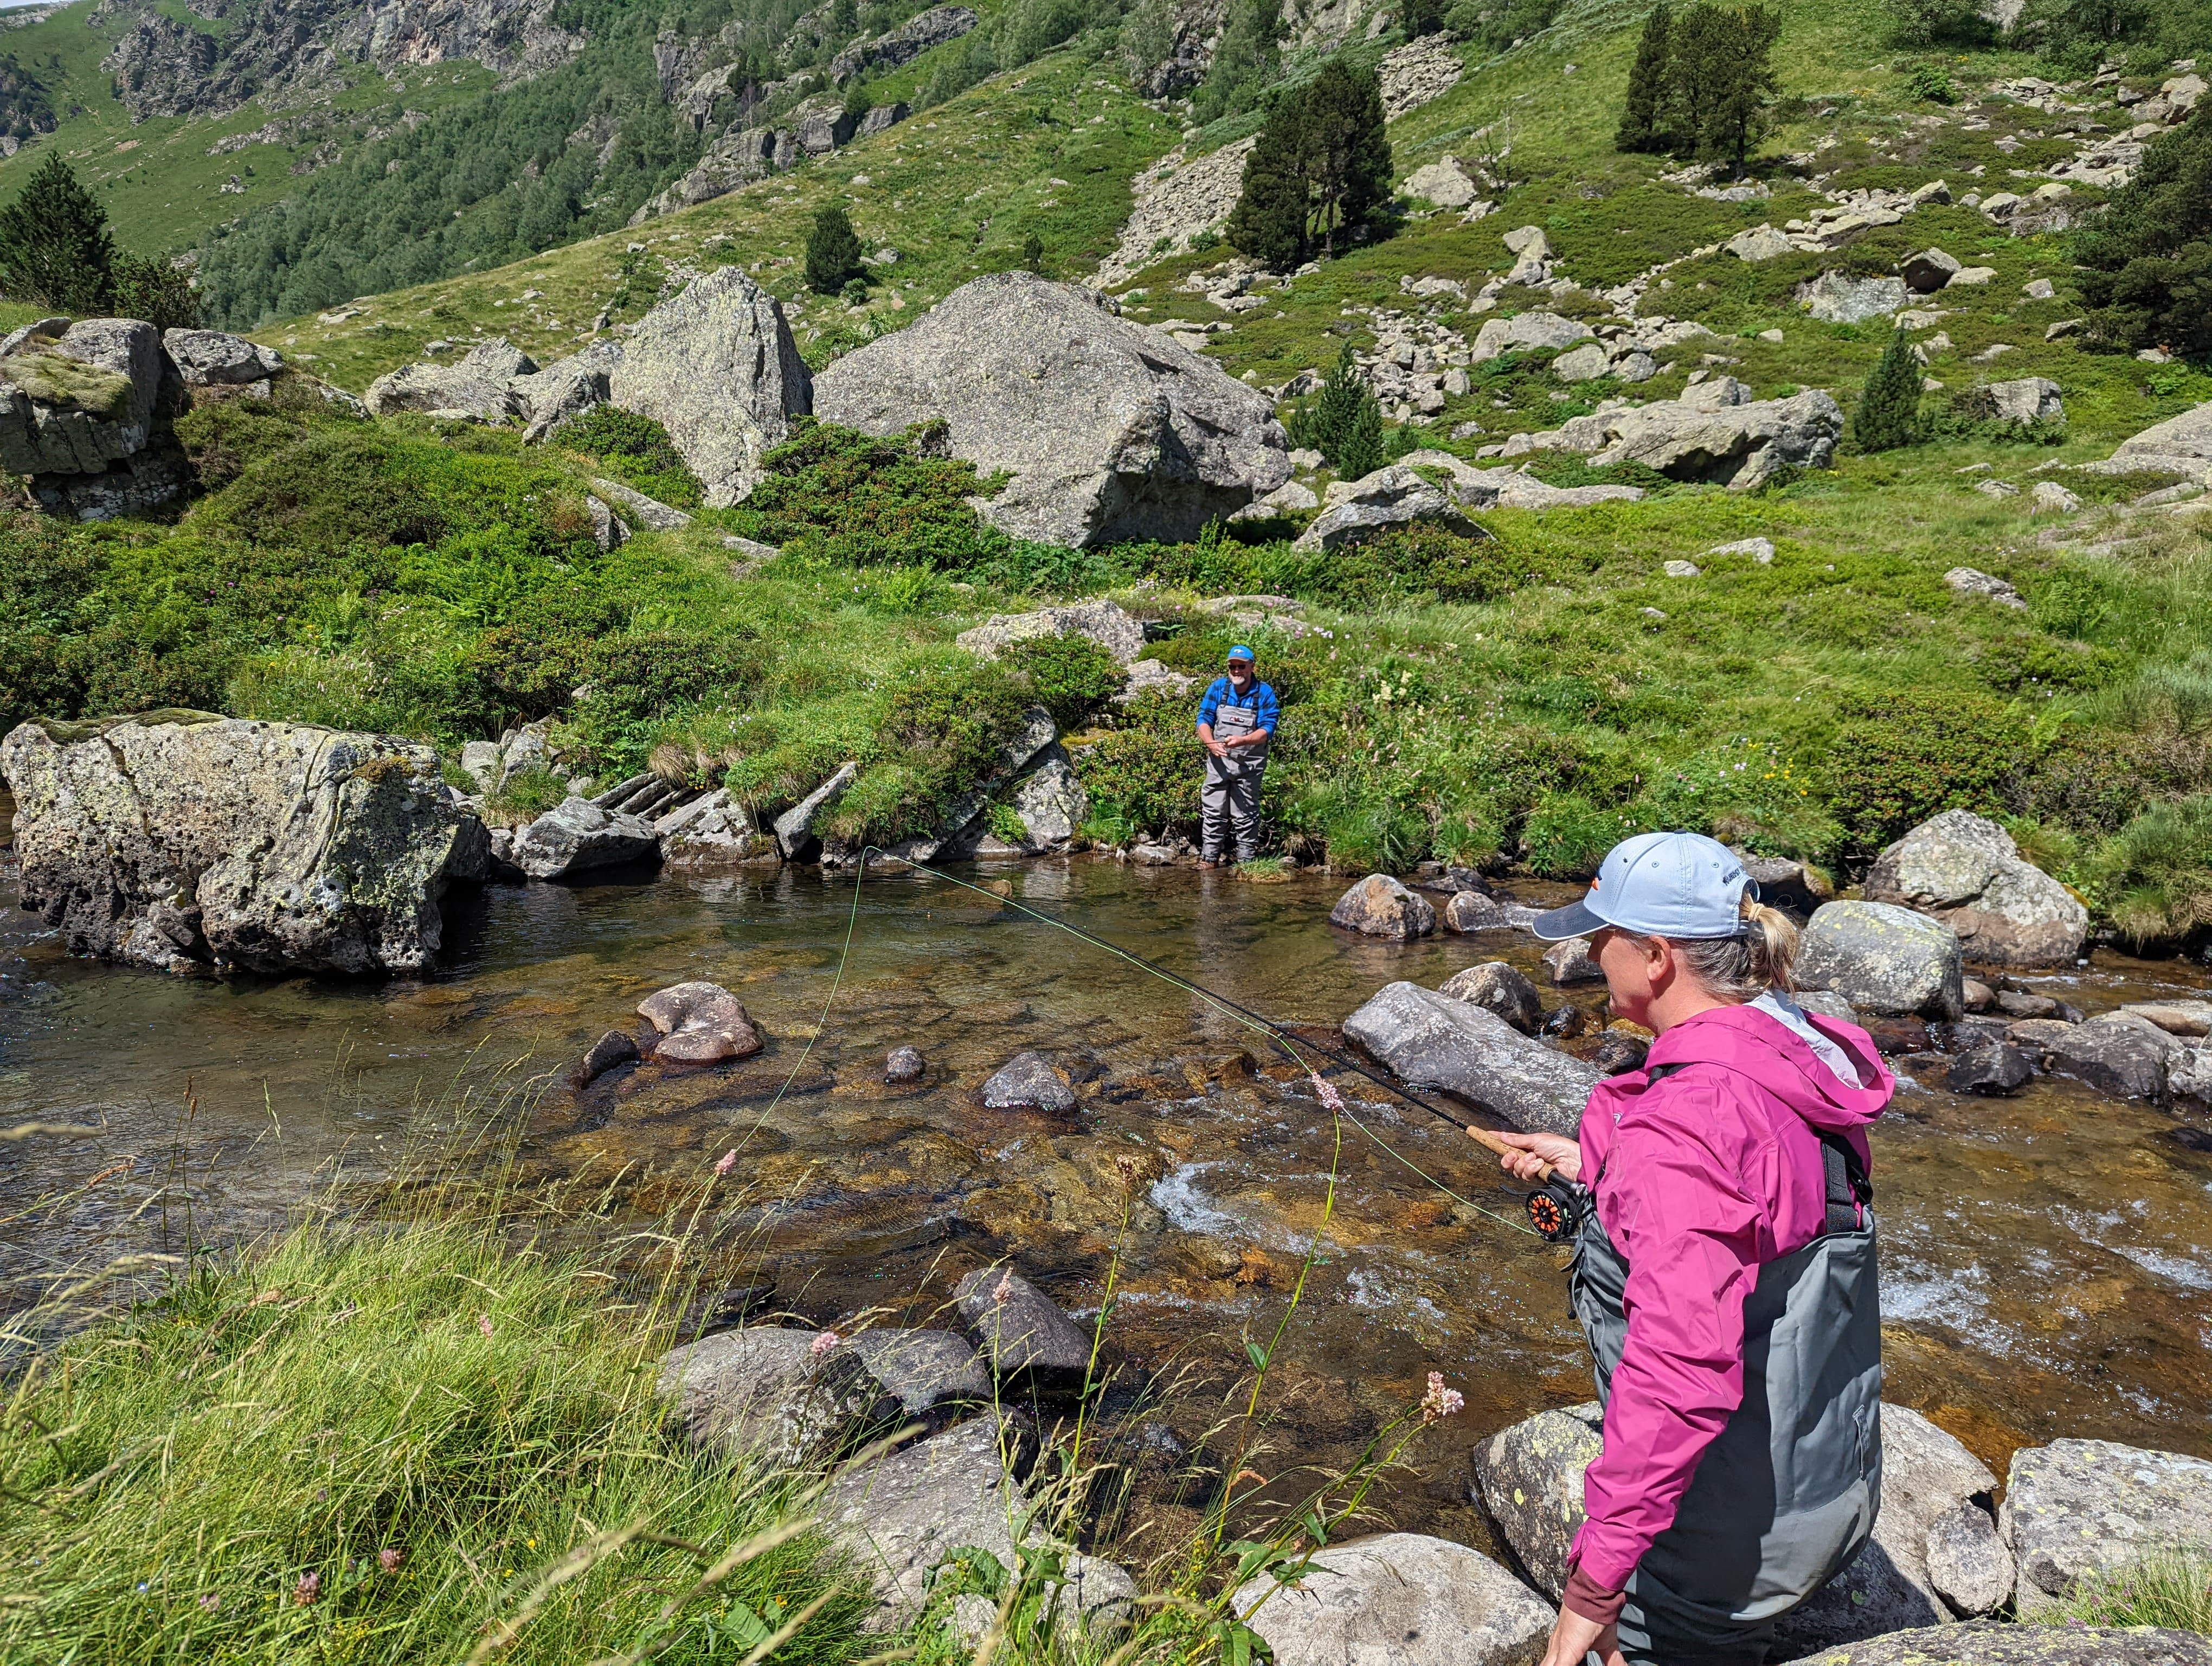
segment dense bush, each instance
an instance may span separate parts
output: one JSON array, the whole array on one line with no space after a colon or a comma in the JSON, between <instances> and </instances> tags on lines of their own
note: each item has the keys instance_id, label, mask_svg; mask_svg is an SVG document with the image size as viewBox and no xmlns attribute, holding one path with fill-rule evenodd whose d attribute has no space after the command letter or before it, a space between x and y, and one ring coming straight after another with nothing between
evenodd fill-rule
<instances>
[{"instance_id":1,"label":"dense bush","mask_svg":"<svg viewBox=\"0 0 2212 1666\"><path fill-rule=\"evenodd\" d=\"M2197 360L2212 356L2212 100L2201 100L2187 123L2149 145L2134 174L2075 240L2080 288L2090 307L2087 328L2104 339L2133 350L2163 345L2179 356Z\"/></svg>"},{"instance_id":2,"label":"dense bush","mask_svg":"<svg viewBox=\"0 0 2212 1666\"><path fill-rule=\"evenodd\" d=\"M617 480L661 502L683 508L697 508L703 502L703 486L679 453L664 426L655 419L603 403L561 424L550 436L556 443L597 459Z\"/></svg>"},{"instance_id":3,"label":"dense bush","mask_svg":"<svg viewBox=\"0 0 2212 1666\"><path fill-rule=\"evenodd\" d=\"M1036 699L1050 713L1055 725L1063 733L1075 731L1121 688L1126 676L1112 654L1097 642L1079 635L1036 638L1014 644L1000 654L1001 661L1025 679Z\"/></svg>"},{"instance_id":4,"label":"dense bush","mask_svg":"<svg viewBox=\"0 0 2212 1666\"><path fill-rule=\"evenodd\" d=\"M1960 806L1985 812L2001 808L2006 785L2015 771L2024 747L2019 725L2010 711L1991 700L1973 696L1902 693L1884 700L1852 699L1840 708L1841 724L1826 763L1829 806L1850 839L1862 850L1875 849L1932 815Z\"/></svg>"},{"instance_id":5,"label":"dense bush","mask_svg":"<svg viewBox=\"0 0 2212 1666\"><path fill-rule=\"evenodd\" d=\"M848 429L801 418L788 440L763 454L763 477L730 521L739 532L811 556L859 563L915 562L957 571L1004 550L1010 540L981 520L966 500L994 490L994 483L980 481L972 465L945 454L942 423L922 424L902 435L879 440Z\"/></svg>"},{"instance_id":6,"label":"dense bush","mask_svg":"<svg viewBox=\"0 0 2212 1666\"><path fill-rule=\"evenodd\" d=\"M2212 794L2202 794L2147 807L2100 850L2096 860L2100 893L2120 931L2138 944L2170 943L2190 938L2212 927Z\"/></svg>"},{"instance_id":7,"label":"dense bush","mask_svg":"<svg viewBox=\"0 0 2212 1666\"><path fill-rule=\"evenodd\" d=\"M1195 832L1206 756L1194 730L1195 702L1153 694L1132 702L1121 725L1079 751L1076 768L1091 802L1091 835L1116 843L1142 833L1176 829Z\"/></svg>"}]
</instances>

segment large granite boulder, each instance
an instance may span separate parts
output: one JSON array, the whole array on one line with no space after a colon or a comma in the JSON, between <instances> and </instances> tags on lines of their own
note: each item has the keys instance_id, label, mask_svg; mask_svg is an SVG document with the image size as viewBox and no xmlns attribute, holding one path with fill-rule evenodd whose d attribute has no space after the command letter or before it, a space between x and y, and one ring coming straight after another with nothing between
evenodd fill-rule
<instances>
[{"instance_id":1,"label":"large granite boulder","mask_svg":"<svg viewBox=\"0 0 2212 1666\"><path fill-rule=\"evenodd\" d=\"M373 381L364 399L370 414L380 416L412 411L496 423L524 413L523 399L509 384L538 371L535 362L502 337L476 344L459 361L449 365L429 362L409 362Z\"/></svg>"},{"instance_id":2,"label":"large granite boulder","mask_svg":"<svg viewBox=\"0 0 2212 1666\"><path fill-rule=\"evenodd\" d=\"M1419 521L1436 523L1462 536L1479 536L1480 529L1460 508L1453 493L1435 484L1404 464L1393 463L1353 482L1341 493L1333 491L1329 505L1301 532L1292 547L1302 550L1327 551L1351 546Z\"/></svg>"},{"instance_id":3,"label":"large granite boulder","mask_svg":"<svg viewBox=\"0 0 2212 1666\"><path fill-rule=\"evenodd\" d=\"M589 870L658 860L659 846L651 824L640 817L608 810L583 799L571 796L520 830L514 836L512 860L528 877L541 879L565 879Z\"/></svg>"},{"instance_id":4,"label":"large granite boulder","mask_svg":"<svg viewBox=\"0 0 2212 1666\"><path fill-rule=\"evenodd\" d=\"M1056 745L1048 749L1044 762L1018 782L1012 794L1012 808L1020 818L1031 849L1044 850L1067 848L1090 816L1090 799L1065 753Z\"/></svg>"},{"instance_id":5,"label":"large granite boulder","mask_svg":"<svg viewBox=\"0 0 2212 1666\"><path fill-rule=\"evenodd\" d=\"M2023 425L2040 422L2064 422L2065 415L2060 385L2046 377L2028 377L1992 383L1984 390L1998 420Z\"/></svg>"},{"instance_id":6,"label":"large granite boulder","mask_svg":"<svg viewBox=\"0 0 2212 1666\"><path fill-rule=\"evenodd\" d=\"M822 374L813 392L817 415L876 435L893 435L931 418L945 421L950 450L986 475L1002 471L1012 477L979 508L994 524L1014 536L1072 547L1145 539L1182 541L1283 484L1291 476L1286 441L1267 398L1159 332L1117 317L1103 297L1085 288L1013 271L980 277L955 291L913 325L845 356Z\"/></svg>"},{"instance_id":7,"label":"large granite boulder","mask_svg":"<svg viewBox=\"0 0 2212 1666\"><path fill-rule=\"evenodd\" d=\"M2176 471L2198 480L2212 479L2212 401L2139 432L2120 444L2103 468L2114 471Z\"/></svg>"},{"instance_id":8,"label":"large granite boulder","mask_svg":"<svg viewBox=\"0 0 2212 1666\"><path fill-rule=\"evenodd\" d=\"M1425 1535L1397 1532L1332 1545L1314 1554L1297 1577L1285 1584L1269 1574L1249 1582L1234 1592L1232 1607L1268 1645L1276 1666L1347 1666L1347 1663L1375 1663L1375 1666L1533 1666L1542 1658L1556 1612L1493 1560L1465 1546Z\"/></svg>"},{"instance_id":9,"label":"large granite boulder","mask_svg":"<svg viewBox=\"0 0 2212 1666\"><path fill-rule=\"evenodd\" d=\"M1955 931L1966 959L2027 967L2072 962L2088 933L2089 911L2067 888L2022 857L2012 836L1996 823L1962 808L1944 812L1916 827L1881 852L1865 879L1867 899L1916 909L1942 920Z\"/></svg>"},{"instance_id":10,"label":"large granite boulder","mask_svg":"<svg viewBox=\"0 0 2212 1666\"><path fill-rule=\"evenodd\" d=\"M610 341L595 343L583 351L509 380L509 390L517 397L526 423L525 439L530 444L544 440L556 426L608 400L612 371L623 355L620 344Z\"/></svg>"},{"instance_id":11,"label":"large granite boulder","mask_svg":"<svg viewBox=\"0 0 2212 1666\"><path fill-rule=\"evenodd\" d=\"M2154 1627L2046 1626L1984 1620L1960 1626L1899 1631L1808 1657L1800 1666L2212 1666L2212 1640L2201 1633Z\"/></svg>"},{"instance_id":12,"label":"large granite boulder","mask_svg":"<svg viewBox=\"0 0 2212 1666\"><path fill-rule=\"evenodd\" d=\"M1601 1450L1602 1411L1595 1401L1571 1407L1539 1413L1475 1444L1470 1462L1480 1504L1538 1588L1557 1602L1565 1590L1569 1547L1585 1518L1583 1473Z\"/></svg>"},{"instance_id":13,"label":"large granite boulder","mask_svg":"<svg viewBox=\"0 0 2212 1666\"><path fill-rule=\"evenodd\" d=\"M1840 409L1827 392L1815 389L1782 399L1709 406L1686 398L1574 417L1557 430L1516 435L1506 441L1500 454L1509 458L1546 449L1589 454L1594 467L1637 462L1679 481L1722 483L1738 491L1762 486L1784 467L1823 468L1830 466L1844 424Z\"/></svg>"},{"instance_id":14,"label":"large granite boulder","mask_svg":"<svg viewBox=\"0 0 2212 1666\"><path fill-rule=\"evenodd\" d=\"M1127 666L1137 658L1144 645L1143 623L1111 600L1103 598L1016 615L993 615L983 623L957 634L955 645L986 658L994 659L1001 649L1018 641L1074 635L1085 637L1107 649L1119 664Z\"/></svg>"},{"instance_id":15,"label":"large granite boulder","mask_svg":"<svg viewBox=\"0 0 2212 1666\"><path fill-rule=\"evenodd\" d=\"M1591 1089L1601 1077L1597 1068L1522 1035L1488 1009L1401 981L1388 985L1345 1021L1343 1033L1411 1086L1441 1090L1499 1115L1520 1129L1573 1134Z\"/></svg>"},{"instance_id":16,"label":"large granite boulder","mask_svg":"<svg viewBox=\"0 0 2212 1666\"><path fill-rule=\"evenodd\" d=\"M0 341L0 473L29 474L37 501L50 513L92 521L154 508L179 496L190 481L190 471L169 434L169 423L183 397L183 385L153 325L136 320L49 319L21 327Z\"/></svg>"},{"instance_id":17,"label":"large granite boulder","mask_svg":"<svg viewBox=\"0 0 2212 1666\"><path fill-rule=\"evenodd\" d=\"M23 908L58 927L72 951L176 971L197 970L340 973L422 972L432 964L443 937L439 902L451 884L483 879L488 835L441 780L434 750L380 736L179 711L73 723L26 722L0 741L0 766L16 800L15 832Z\"/></svg>"},{"instance_id":18,"label":"large granite boulder","mask_svg":"<svg viewBox=\"0 0 2212 1666\"><path fill-rule=\"evenodd\" d=\"M1822 271L1817 277L1798 285L1794 295L1800 307L1815 321L1854 325L1897 313L1907 301L1907 281L1902 277L1873 277L1855 278L1833 270Z\"/></svg>"},{"instance_id":19,"label":"large granite boulder","mask_svg":"<svg viewBox=\"0 0 2212 1666\"><path fill-rule=\"evenodd\" d=\"M1480 328L1469 356L1478 365L1510 352L1531 350L1564 350L1594 335L1589 325L1546 311L1522 312L1510 318L1486 319Z\"/></svg>"},{"instance_id":20,"label":"large granite boulder","mask_svg":"<svg viewBox=\"0 0 2212 1666\"><path fill-rule=\"evenodd\" d=\"M161 344L184 386L196 398L246 394L265 398L270 393L272 380L283 369L283 360L276 350L253 343L242 336L211 330L170 328L162 333Z\"/></svg>"},{"instance_id":21,"label":"large granite boulder","mask_svg":"<svg viewBox=\"0 0 2212 1666\"><path fill-rule=\"evenodd\" d=\"M1954 1020L1964 1012L1962 957L1957 933L1943 921L1894 904L1848 900L1826 903L1815 911L1802 939L1796 975L1808 988L1832 990L1858 1010L1886 1016L1918 1014Z\"/></svg>"},{"instance_id":22,"label":"large granite boulder","mask_svg":"<svg viewBox=\"0 0 2212 1666\"><path fill-rule=\"evenodd\" d=\"M744 497L760 476L760 455L788 435L791 418L813 409L811 383L779 302L735 266L725 266L694 282L639 319L609 378L611 403L659 422L703 487L708 508L726 508Z\"/></svg>"},{"instance_id":23,"label":"large granite boulder","mask_svg":"<svg viewBox=\"0 0 2212 1666\"><path fill-rule=\"evenodd\" d=\"M1404 940L1426 936L1435 931L1437 914L1431 903L1389 875L1372 874L1354 884L1341 897L1328 915L1331 924L1364 934Z\"/></svg>"},{"instance_id":24,"label":"large granite boulder","mask_svg":"<svg viewBox=\"0 0 2212 1666\"><path fill-rule=\"evenodd\" d=\"M2162 1549L2212 1552L2212 1462L2183 1455L2101 1441L2069 1438L2014 1452L1999 1523L2019 1566L2018 1608L2022 1618L2031 1618L2069 1596L2084 1577L2114 1572Z\"/></svg>"}]
</instances>

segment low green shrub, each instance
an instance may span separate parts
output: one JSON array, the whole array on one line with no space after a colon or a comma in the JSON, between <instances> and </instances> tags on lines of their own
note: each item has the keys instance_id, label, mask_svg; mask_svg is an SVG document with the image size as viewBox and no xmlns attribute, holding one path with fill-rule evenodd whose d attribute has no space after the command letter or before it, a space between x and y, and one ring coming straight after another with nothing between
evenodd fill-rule
<instances>
[{"instance_id":1,"label":"low green shrub","mask_svg":"<svg viewBox=\"0 0 2212 1666\"><path fill-rule=\"evenodd\" d=\"M550 769L538 764L514 770L501 780L496 788L486 794L485 809L487 818L500 825L522 825L560 805L567 796L566 782Z\"/></svg>"},{"instance_id":2,"label":"low green shrub","mask_svg":"<svg viewBox=\"0 0 2212 1666\"><path fill-rule=\"evenodd\" d=\"M1546 879L1579 879L1595 875L1607 852L1620 840L1649 828L1632 809L1603 809L1577 793L1548 794L1530 811L1523 828L1521 842L1522 859L1531 872Z\"/></svg>"},{"instance_id":3,"label":"low green shrub","mask_svg":"<svg viewBox=\"0 0 2212 1666\"><path fill-rule=\"evenodd\" d=\"M1073 767L1091 802L1095 838L1118 843L1139 832L1196 829L1206 755L1194 733L1194 702L1150 694L1129 703L1118 727L1070 753Z\"/></svg>"},{"instance_id":4,"label":"low green shrub","mask_svg":"<svg viewBox=\"0 0 2212 1666\"><path fill-rule=\"evenodd\" d=\"M1854 697L1842 704L1840 726L1825 763L1828 806L1849 839L1862 850L1877 848L1934 814L1959 806L1986 812L1998 808L2024 751L2021 726L2014 714L1991 699L1971 695L1901 693L1887 699Z\"/></svg>"},{"instance_id":5,"label":"low green shrub","mask_svg":"<svg viewBox=\"0 0 2212 1666\"><path fill-rule=\"evenodd\" d=\"M1000 654L1001 661L1026 681L1035 698L1050 713L1056 727L1064 733L1075 732L1121 687L1126 677L1109 651L1086 636L1068 635L1032 639L1013 644Z\"/></svg>"},{"instance_id":6,"label":"low green shrub","mask_svg":"<svg viewBox=\"0 0 2212 1666\"><path fill-rule=\"evenodd\" d=\"M973 466L945 453L942 423L923 423L899 436L878 439L830 423L799 418L790 438L763 455L763 477L728 522L738 532L816 557L858 565L888 562L926 564L957 571L1003 553L1011 541L979 518L967 500L996 490L996 483L980 480Z\"/></svg>"},{"instance_id":7,"label":"low green shrub","mask_svg":"<svg viewBox=\"0 0 2212 1666\"><path fill-rule=\"evenodd\" d=\"M2153 805L2140 812L2100 848L2093 860L2096 888L2120 932L2137 945L2167 944L2189 939L2212 925L2212 793L2200 793L2181 800Z\"/></svg>"},{"instance_id":8,"label":"low green shrub","mask_svg":"<svg viewBox=\"0 0 2212 1666\"><path fill-rule=\"evenodd\" d=\"M638 491L676 508L697 508L703 502L703 486L679 453L664 426L655 419L603 403L562 423L550 436L555 443L598 460L608 475Z\"/></svg>"}]
</instances>

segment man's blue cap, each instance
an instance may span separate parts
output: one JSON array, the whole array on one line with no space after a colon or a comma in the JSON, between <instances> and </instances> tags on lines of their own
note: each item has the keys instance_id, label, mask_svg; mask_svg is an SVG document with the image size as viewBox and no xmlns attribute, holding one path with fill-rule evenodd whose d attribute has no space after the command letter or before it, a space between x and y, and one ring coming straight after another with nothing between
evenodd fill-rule
<instances>
[{"instance_id":1,"label":"man's blue cap","mask_svg":"<svg viewBox=\"0 0 2212 1666\"><path fill-rule=\"evenodd\" d=\"M1652 832L1636 836L1613 847L1583 900L1536 916L1530 927L1540 939L1555 941L1587 935L1608 926L1641 936L1658 936L1677 940L1733 938L1746 932L1740 905L1747 891L1756 900L1758 889L1735 854L1711 837L1688 832Z\"/></svg>"},{"instance_id":2,"label":"man's blue cap","mask_svg":"<svg viewBox=\"0 0 2212 1666\"><path fill-rule=\"evenodd\" d=\"M1226 657L1230 660L1242 660L1249 662L1255 662L1256 656L1249 647L1243 645L1235 645L1231 648Z\"/></svg>"}]
</instances>

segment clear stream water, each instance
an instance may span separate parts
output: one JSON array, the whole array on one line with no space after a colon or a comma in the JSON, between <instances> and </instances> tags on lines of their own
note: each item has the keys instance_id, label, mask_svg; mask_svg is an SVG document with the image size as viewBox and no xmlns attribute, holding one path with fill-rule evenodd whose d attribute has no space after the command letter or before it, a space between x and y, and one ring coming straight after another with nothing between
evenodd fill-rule
<instances>
[{"instance_id":1,"label":"clear stream water","mask_svg":"<svg viewBox=\"0 0 2212 1666\"><path fill-rule=\"evenodd\" d=\"M36 1121L86 1130L0 1144L0 1271L22 1278L148 1244L166 1217L173 1248L185 1180L201 1238L264 1228L325 1190L341 1158L359 1169L507 1104L521 1122L525 1167L542 1177L637 1162L688 1184L734 1145L781 1302L822 1323L879 1304L926 1318L961 1274L1006 1255L1072 1310L1093 1310L1120 1245L1119 1353L1182 1384L1157 1411L1188 1439L1212 1423L1253 1336L1271 1331L1322 1215L1333 1137L1308 1082L1261 1042L1172 987L984 898L924 876L868 879L837 1001L789 1094L769 1109L823 1011L854 899L852 875L756 869L613 884L494 887L452 920L449 970L422 982L196 982L74 960L0 888L0 1126ZM2185 1117L2045 1079L2014 1100L1954 1097L1935 1085L1904 1091L1874 1135L1890 1395L1949 1426L2002 1475L2014 1447L2077 1433L2212 1456L2212 1142ZM1466 1492L1468 1446L1515 1418L1589 1396L1584 1352L1566 1314L1559 1253L1450 1199L1347 1128L1334 1218L1284 1354L1265 1468L1342 1463L1437 1370L1467 1396L1466 1414L1418 1438L1376 1505L1399 1526L1486 1542ZM1436 984L1460 966L1504 958L1545 982L1531 939L1509 933L1391 945L1328 926L1342 879L1261 885L1079 857L986 870L1015 892L1275 1018L1327 1031L1387 980ZM690 1076L629 1069L578 1094L558 1074L654 988L700 977L734 989L770 1039L757 1058ZM1405 1158L1481 1209L1518 1219L1519 1196L1463 1134L1347 1080L1349 1104ZM2098 955L2091 967L2034 984L2093 1011L2204 985L2202 968ZM984 1110L975 1090L1014 1052L1036 1048L1070 1069L1085 1100L1070 1118ZM884 1054L910 1042L929 1059L919 1087L885 1087ZM621 1231L655 1201L643 1188L606 1225ZM1602 988L1546 990L1595 1011Z\"/></svg>"}]
</instances>

